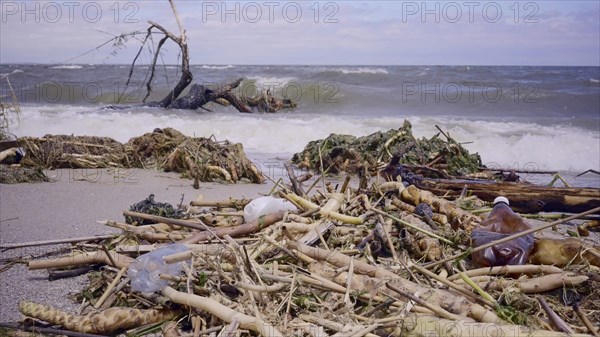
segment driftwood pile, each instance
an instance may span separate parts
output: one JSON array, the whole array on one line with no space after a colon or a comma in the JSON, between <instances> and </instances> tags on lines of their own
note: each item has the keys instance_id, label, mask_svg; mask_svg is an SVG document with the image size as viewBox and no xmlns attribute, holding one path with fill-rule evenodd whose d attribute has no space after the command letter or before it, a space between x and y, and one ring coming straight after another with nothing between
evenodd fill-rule
<instances>
[{"instance_id":1,"label":"driftwood pile","mask_svg":"<svg viewBox=\"0 0 600 337\"><path fill-rule=\"evenodd\" d=\"M253 163L246 157L241 144L233 144L227 141L219 142L211 138L188 137L173 128L165 128L133 138L124 145L108 137L48 135L41 138L25 137L18 139L18 145L24 149L25 154L20 163L22 167L29 168L55 169L62 168L109 168L113 167L128 168L160 169L169 172L179 172L183 177L203 181L217 181L236 182L244 179L254 183L264 183L264 178Z\"/></svg>"},{"instance_id":2,"label":"driftwood pile","mask_svg":"<svg viewBox=\"0 0 600 337\"><path fill-rule=\"evenodd\" d=\"M26 316L81 333L111 335L121 332L138 335L161 331L166 336L528 336L561 336L599 333L600 311L600 256L597 218L583 222L585 218L600 213L599 208L552 222L544 221L535 222L537 242L530 265L475 269L470 261L469 231L485 217L490 205L474 197L451 199L396 181L386 182L376 181L366 189L353 189L348 179L340 186L326 185L311 197L294 194L289 187L279 185L278 194L297 205L300 214L278 213L266 215L250 223L244 223L241 211L248 200L227 200L220 202L193 202L185 210L184 220L128 211L123 213L134 222L105 221L106 225L121 229L124 234L93 244L76 244L69 255L60 258L29 261L29 269L48 269L53 273L75 273L82 268L101 267L89 273L90 283L77 299L83 304L81 316L61 312L44 304L22 303L19 310ZM137 256L174 243L186 244L189 250L163 257L165 263L181 263L184 271L181 275L161 275L170 285L154 293L148 294L132 291L126 270ZM296 182L296 189L303 191L300 183ZM470 211L460 208L468 203Z\"/></svg>"},{"instance_id":3,"label":"driftwood pile","mask_svg":"<svg viewBox=\"0 0 600 337\"><path fill-rule=\"evenodd\" d=\"M417 139L412 132L412 127L409 121L405 120L403 126L397 130L392 129L385 132L379 132L363 137L333 134L325 139L310 142L301 153L296 153L291 161L303 168L334 173L344 172L368 175L374 175L379 171L381 163L387 163L393 160L402 164L410 165L412 169L424 173L429 177L445 178L452 176L464 176L478 172L481 166L481 157L477 154L471 154L462 146L442 131L430 139Z\"/></svg>"}]
</instances>

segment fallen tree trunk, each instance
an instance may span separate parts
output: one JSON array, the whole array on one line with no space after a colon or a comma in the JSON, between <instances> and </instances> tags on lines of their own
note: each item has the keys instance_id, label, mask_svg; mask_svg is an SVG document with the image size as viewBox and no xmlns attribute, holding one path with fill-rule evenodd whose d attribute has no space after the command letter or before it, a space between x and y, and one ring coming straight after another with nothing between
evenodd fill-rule
<instances>
[{"instance_id":1,"label":"fallen tree trunk","mask_svg":"<svg viewBox=\"0 0 600 337\"><path fill-rule=\"evenodd\" d=\"M244 79L241 78L235 81L213 88L198 84L193 84L190 88L189 93L183 97L175 100L166 107L174 109L182 109L195 110L200 108L207 110L203 107L210 102L214 102L221 105L231 105L240 112L247 113L252 113L256 111L265 112L275 112L284 109L291 109L296 107L295 103L288 99L282 99L274 97L270 92L264 92L254 97L238 96L231 91L240 86Z\"/></svg>"},{"instance_id":2,"label":"fallen tree trunk","mask_svg":"<svg viewBox=\"0 0 600 337\"><path fill-rule=\"evenodd\" d=\"M243 79L239 79L214 90L199 84L193 84L190 89L189 93L185 96L178 99L173 102L167 107L177 109L184 109L195 110L202 107L210 102L216 102L220 99L224 99L236 108L239 112L251 113L252 111L250 107L244 102L231 93L231 91L239 86Z\"/></svg>"},{"instance_id":3,"label":"fallen tree trunk","mask_svg":"<svg viewBox=\"0 0 600 337\"><path fill-rule=\"evenodd\" d=\"M592 188L556 187L536 186L538 185L507 182L499 182L479 180L424 179L415 182L416 186L422 189L428 190L438 195L442 195L447 192L451 195L459 195L465 186L470 193L485 201L491 202L498 196L506 196L510 201L511 207L516 211L524 213L551 212L558 212L579 213L600 206L600 189Z\"/></svg>"}]
</instances>

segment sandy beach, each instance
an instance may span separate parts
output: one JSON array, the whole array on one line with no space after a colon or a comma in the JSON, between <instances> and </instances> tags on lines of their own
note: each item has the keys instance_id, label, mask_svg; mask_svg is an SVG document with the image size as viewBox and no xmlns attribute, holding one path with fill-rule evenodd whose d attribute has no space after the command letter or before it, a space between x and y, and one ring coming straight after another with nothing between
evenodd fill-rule
<instances>
[{"instance_id":1,"label":"sandy beach","mask_svg":"<svg viewBox=\"0 0 600 337\"><path fill-rule=\"evenodd\" d=\"M122 211L131 205L144 199L154 193L156 201L171 203L178 206L182 199L184 205L197 198L199 194L204 195L204 200L215 201L231 198L253 198L269 192L273 184L237 184L201 183L199 191L193 188L193 181L179 178L178 174L149 170L122 170L116 173L112 170L103 169L93 170L68 170L47 171L48 176L53 178L53 182L34 184L0 185L0 244L71 238L116 233L115 229L101 225L97 221L109 219L123 221ZM79 305L68 298L72 294L77 293L88 283L87 275L49 282L47 278L48 274L46 270L28 271L26 264L17 264L0 274L0 316L3 322L19 320L21 316L18 309L18 301L29 300L52 305L65 310L76 310ZM56 250L69 245L56 245L7 250L0 253L0 260L37 255Z\"/></svg>"}]
</instances>

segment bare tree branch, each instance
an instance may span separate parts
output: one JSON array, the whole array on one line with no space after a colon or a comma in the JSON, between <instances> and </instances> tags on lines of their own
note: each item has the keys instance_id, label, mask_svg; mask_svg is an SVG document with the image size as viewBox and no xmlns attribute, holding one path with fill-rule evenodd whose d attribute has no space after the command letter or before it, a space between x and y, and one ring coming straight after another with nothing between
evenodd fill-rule
<instances>
[{"instance_id":1,"label":"bare tree branch","mask_svg":"<svg viewBox=\"0 0 600 337\"><path fill-rule=\"evenodd\" d=\"M155 68L159 54L160 54L160 50L164 43L168 40L168 36L165 36L160 40L156 50L154 56L151 68L151 72L150 77L146 84L147 90L146 96L144 97L143 102L145 103L147 98L148 98L151 93L152 89L152 83L154 76L155 72Z\"/></svg>"}]
</instances>

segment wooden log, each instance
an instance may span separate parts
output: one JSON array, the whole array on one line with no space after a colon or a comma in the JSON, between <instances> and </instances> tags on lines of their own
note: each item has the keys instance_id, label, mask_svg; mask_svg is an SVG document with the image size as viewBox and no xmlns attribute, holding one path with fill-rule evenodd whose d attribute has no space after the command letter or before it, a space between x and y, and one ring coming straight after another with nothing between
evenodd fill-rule
<instances>
[{"instance_id":1,"label":"wooden log","mask_svg":"<svg viewBox=\"0 0 600 337\"><path fill-rule=\"evenodd\" d=\"M86 242L91 241L95 241L113 238L118 235L113 234L108 235L95 236L76 238L62 239L52 240L38 241L19 243L11 243L0 245L0 250L11 249L38 246L50 245L71 243Z\"/></svg>"},{"instance_id":2,"label":"wooden log","mask_svg":"<svg viewBox=\"0 0 600 337\"><path fill-rule=\"evenodd\" d=\"M482 180L464 180L424 179L415 183L418 188L428 190L438 195L442 195L448 191L450 195L459 195L465 186L469 192L485 201L491 202L498 196L504 196L509 199L511 207L516 211L524 213L551 212L558 212L579 213L600 206L600 189L595 188L551 187L509 182L498 182Z\"/></svg>"},{"instance_id":3,"label":"wooden log","mask_svg":"<svg viewBox=\"0 0 600 337\"><path fill-rule=\"evenodd\" d=\"M227 208L242 208L252 201L251 199L228 199L230 200L218 201L193 201L189 204L192 206L204 207Z\"/></svg>"},{"instance_id":4,"label":"wooden log","mask_svg":"<svg viewBox=\"0 0 600 337\"><path fill-rule=\"evenodd\" d=\"M69 256L53 259L30 261L28 265L29 270L33 270L53 268L61 268L87 265L94 264L102 264L109 265L111 264L111 260L107 254L103 251L95 251L97 252L76 253ZM128 267L133 260L133 258L116 253L111 251L110 253L112 260L117 264L113 267L121 268Z\"/></svg>"},{"instance_id":5,"label":"wooden log","mask_svg":"<svg viewBox=\"0 0 600 337\"><path fill-rule=\"evenodd\" d=\"M209 229L210 227L205 225L198 220L195 221L179 219L170 218L148 214L124 210L123 213L124 216L129 216L129 217L142 219L156 222L157 223L163 223L196 229L203 231L207 230L207 226Z\"/></svg>"},{"instance_id":6,"label":"wooden log","mask_svg":"<svg viewBox=\"0 0 600 337\"><path fill-rule=\"evenodd\" d=\"M0 141L0 151L4 151L12 148L16 148L19 147L19 143L15 140L8 140L6 141Z\"/></svg>"},{"instance_id":7,"label":"wooden log","mask_svg":"<svg viewBox=\"0 0 600 337\"><path fill-rule=\"evenodd\" d=\"M230 92L232 90L238 87L243 80L241 78L233 82L219 86L218 88L210 88L197 84L192 85L188 94L172 102L169 106L169 108L180 109L187 109L194 110L202 107L206 104L212 101L216 101L218 99L224 99L230 103L239 111L248 113L253 111L247 105Z\"/></svg>"},{"instance_id":8,"label":"wooden log","mask_svg":"<svg viewBox=\"0 0 600 337\"><path fill-rule=\"evenodd\" d=\"M208 240L215 237L222 238L226 235L233 237L238 237L254 233L273 224L274 223L283 219L285 213L281 212L279 213L268 214L258 218L251 222L236 226L215 228L213 230L200 232L188 238L178 241L179 243L192 244Z\"/></svg>"}]
</instances>

